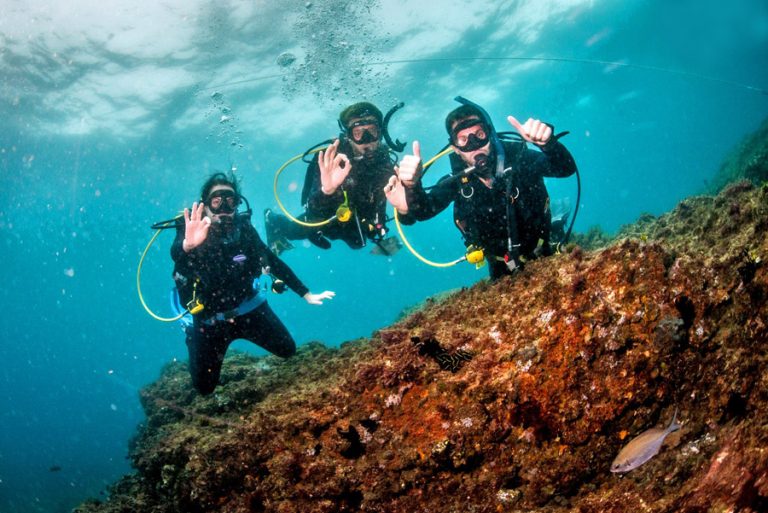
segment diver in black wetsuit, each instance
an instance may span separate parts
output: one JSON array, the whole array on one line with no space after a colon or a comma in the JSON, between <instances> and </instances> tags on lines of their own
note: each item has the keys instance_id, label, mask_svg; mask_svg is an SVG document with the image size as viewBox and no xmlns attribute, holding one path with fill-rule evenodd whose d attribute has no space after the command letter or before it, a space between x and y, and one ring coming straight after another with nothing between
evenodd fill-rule
<instances>
[{"instance_id":1,"label":"diver in black wetsuit","mask_svg":"<svg viewBox=\"0 0 768 513\"><path fill-rule=\"evenodd\" d=\"M201 191L201 203L194 202L191 212L184 210L184 224L179 225L171 252L174 263L174 276L181 301L187 305L204 304L203 310L193 316L193 324L186 329L186 341L189 353L189 364L193 385L203 395L212 393L218 383L224 356L230 343L237 338L246 339L281 357L287 358L295 354L295 342L285 327L266 303L264 296L254 289L254 279L260 277L264 271L270 273L311 304L322 304L322 300L332 298L335 293L327 291L320 294L312 294L287 265L269 251L251 224L249 215L236 212L241 201L236 180L221 173L216 173L207 180Z\"/></svg>"},{"instance_id":2,"label":"diver in black wetsuit","mask_svg":"<svg viewBox=\"0 0 768 513\"><path fill-rule=\"evenodd\" d=\"M486 113L476 105L467 102L447 115L445 124L454 153L450 155L452 174L442 178L428 193L421 185L422 166L419 143L414 141L414 154L405 156L397 170L398 177L390 180L386 192L388 200L397 208L400 219L405 225L432 218L453 202L455 223L462 234L467 247L482 248L489 264L490 278L495 280L520 268L525 259L551 254L550 241L551 210L543 177L568 177L576 171L574 158L552 133L552 126L530 118L523 126L510 115L507 120L518 130L524 142L501 141L496 134ZM526 148L525 140L537 146L541 151Z\"/></svg>"},{"instance_id":3,"label":"diver in black wetsuit","mask_svg":"<svg viewBox=\"0 0 768 513\"><path fill-rule=\"evenodd\" d=\"M320 227L305 227L269 210L265 211L265 222L269 247L277 254L293 246L287 241L307 239L318 247L329 250L332 240L342 239L351 249L361 249L369 241L375 242L384 255L399 248L393 244L397 239L387 239L388 244L381 244L387 232L386 221L386 200L383 190L388 181L394 174L394 165L389 146L381 140L384 133L382 112L371 103L361 102L348 107L341 112L338 123L343 133L324 151L319 151L308 166L302 193L302 202L305 206L305 212L298 218L303 221L313 223L333 218L341 205L349 206L351 217L347 221L339 217Z\"/></svg>"}]
</instances>

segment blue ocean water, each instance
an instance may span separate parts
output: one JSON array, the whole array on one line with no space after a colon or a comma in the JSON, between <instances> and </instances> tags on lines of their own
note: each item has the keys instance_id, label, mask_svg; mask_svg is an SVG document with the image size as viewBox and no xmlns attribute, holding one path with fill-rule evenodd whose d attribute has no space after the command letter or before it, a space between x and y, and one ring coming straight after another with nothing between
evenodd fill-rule
<instances>
[{"instance_id":1,"label":"blue ocean water","mask_svg":"<svg viewBox=\"0 0 768 513\"><path fill-rule=\"evenodd\" d=\"M485 106L499 129L506 129L506 115L540 118L572 133L562 140L578 160L583 188L576 231L598 225L610 233L644 213L661 214L685 197L702 192L729 151L768 115L768 5L760 0L731 3L695 2L568 0L407 2L402 0L375 0L363 3L319 1L249 2L170 1L150 7L126 0L79 0L67 3L0 0L0 216L2 341L0 353L0 512L65 512L89 496L99 496L107 485L131 469L126 458L129 440L143 418L137 390L157 377L166 362L187 357L179 326L154 321L141 309L136 292L136 270L153 222L171 217L195 199L202 181L211 171L235 168L255 212L255 228L263 235L262 209L275 206L273 174L290 157L335 134L338 111L354 101L371 100L384 110L401 100L407 104L391 121L391 133L402 140L420 140L425 155L435 154L446 142L442 121L459 93ZM335 290L337 298L318 308L289 293L268 301L300 343L316 340L332 345L367 335L434 293L476 283L488 274L465 263L445 270L426 266L404 250L390 259L336 244L330 252L300 246L283 257L313 291ZM426 257L443 262L459 257L463 247L448 211L430 222L406 228L409 239ZM142 275L144 297L157 312L166 316L171 266L168 250L173 236L164 233L148 252ZM281 199L297 214L304 168L297 164L285 169L277 186ZM553 199L576 203L576 183L573 178L547 182ZM447 171L447 158L431 169L424 181L431 184ZM232 348L262 354L247 343L236 342Z\"/></svg>"}]
</instances>

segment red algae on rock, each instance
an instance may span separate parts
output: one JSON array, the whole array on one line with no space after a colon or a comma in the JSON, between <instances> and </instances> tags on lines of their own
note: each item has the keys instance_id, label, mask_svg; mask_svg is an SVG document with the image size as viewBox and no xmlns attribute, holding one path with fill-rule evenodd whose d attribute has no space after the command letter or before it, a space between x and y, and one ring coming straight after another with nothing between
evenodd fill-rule
<instances>
[{"instance_id":1,"label":"red algae on rock","mask_svg":"<svg viewBox=\"0 0 768 513\"><path fill-rule=\"evenodd\" d=\"M226 512L443 512L768 511L768 373L766 367L768 272L762 262L768 253L768 188L743 184L726 189L716 198L691 198L668 214L625 230L624 237L596 251L577 250L530 263L522 274L492 284L482 283L433 302L372 336L331 350L313 342L289 360L234 355L226 360L220 388L211 397L192 393L183 363L169 365L156 383L141 391L148 421L135 439L131 457L137 472L112 487L108 501L84 503L77 512ZM628 439L671 418L677 407L682 425L653 459L620 478L609 472L611 462ZM471 354L456 368L447 368L412 342L434 340L446 354Z\"/></svg>"}]
</instances>

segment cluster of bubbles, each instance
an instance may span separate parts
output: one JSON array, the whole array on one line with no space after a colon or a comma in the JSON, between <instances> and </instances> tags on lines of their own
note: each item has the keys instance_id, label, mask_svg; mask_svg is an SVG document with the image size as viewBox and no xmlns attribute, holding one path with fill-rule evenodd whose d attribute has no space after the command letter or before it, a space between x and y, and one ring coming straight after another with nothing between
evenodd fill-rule
<instances>
[{"instance_id":1,"label":"cluster of bubbles","mask_svg":"<svg viewBox=\"0 0 768 513\"><path fill-rule=\"evenodd\" d=\"M215 137L218 143L225 143L232 147L243 148L240 138L242 132L238 127L235 116L230 105L226 101L223 94L217 90L210 94L211 106L205 116L216 119L216 123L209 134L207 138Z\"/></svg>"},{"instance_id":2,"label":"cluster of bubbles","mask_svg":"<svg viewBox=\"0 0 768 513\"><path fill-rule=\"evenodd\" d=\"M375 60L379 50L389 43L377 18L379 0L360 2L356 0L340 0L342 1L304 2L293 28L293 34L307 34L301 42L304 58L300 61L294 53L284 52L277 57L276 64L289 71L283 78L282 91L286 98L292 98L298 93L310 92L319 100L342 98L377 97L384 89L390 77L385 67L373 67L368 64Z\"/></svg>"}]
</instances>

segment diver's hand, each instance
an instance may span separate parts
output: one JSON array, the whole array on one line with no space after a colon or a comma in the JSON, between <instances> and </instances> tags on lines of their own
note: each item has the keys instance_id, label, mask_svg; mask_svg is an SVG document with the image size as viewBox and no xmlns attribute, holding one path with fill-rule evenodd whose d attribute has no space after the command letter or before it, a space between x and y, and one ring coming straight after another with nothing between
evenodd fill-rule
<instances>
[{"instance_id":1,"label":"diver's hand","mask_svg":"<svg viewBox=\"0 0 768 513\"><path fill-rule=\"evenodd\" d=\"M332 195L344 181L351 169L350 161L346 155L342 153L338 153L339 141L338 139L324 151L320 151L318 155L318 163L320 171L321 185L322 192L327 195Z\"/></svg>"},{"instance_id":2,"label":"diver's hand","mask_svg":"<svg viewBox=\"0 0 768 513\"><path fill-rule=\"evenodd\" d=\"M387 199L399 213L400 214L404 215L408 213L408 207L406 197L405 188L401 180L396 176L391 176L387 184L384 188L384 192Z\"/></svg>"},{"instance_id":3,"label":"diver's hand","mask_svg":"<svg viewBox=\"0 0 768 513\"><path fill-rule=\"evenodd\" d=\"M314 294L308 291L303 297L309 304L316 305L322 305L324 299L331 299L335 296L335 292L329 291L325 291L319 294Z\"/></svg>"},{"instance_id":4,"label":"diver's hand","mask_svg":"<svg viewBox=\"0 0 768 513\"><path fill-rule=\"evenodd\" d=\"M420 145L418 141L413 141L413 155L405 155L402 160L399 166L395 166L395 170L402 185L409 188L415 186L420 180L423 173L423 167L420 152Z\"/></svg>"},{"instance_id":5,"label":"diver's hand","mask_svg":"<svg viewBox=\"0 0 768 513\"><path fill-rule=\"evenodd\" d=\"M546 145L550 142L552 135L552 127L549 125L537 119L529 118L522 126L517 119L512 116L508 116L508 121L519 133L523 138L523 139L536 145L542 147Z\"/></svg>"},{"instance_id":6,"label":"diver's hand","mask_svg":"<svg viewBox=\"0 0 768 513\"><path fill-rule=\"evenodd\" d=\"M204 207L204 203L193 203L191 214L188 209L184 208L185 230L185 238L181 246L185 252L189 252L204 242L207 236L211 221L209 217L203 217Z\"/></svg>"}]
</instances>

